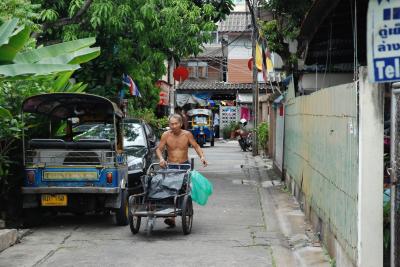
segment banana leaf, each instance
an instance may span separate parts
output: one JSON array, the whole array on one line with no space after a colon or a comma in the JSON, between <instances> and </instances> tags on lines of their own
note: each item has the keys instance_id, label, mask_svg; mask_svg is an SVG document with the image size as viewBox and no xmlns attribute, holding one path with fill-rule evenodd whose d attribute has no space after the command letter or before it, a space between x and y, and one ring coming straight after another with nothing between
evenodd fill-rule
<instances>
[{"instance_id":1,"label":"banana leaf","mask_svg":"<svg viewBox=\"0 0 400 267\"><path fill-rule=\"evenodd\" d=\"M79 65L67 64L9 64L7 65L0 65L0 75L0 80L5 77L1 77L2 76L10 77L25 76L38 76L51 74L59 72L72 71L79 69L80 67Z\"/></svg>"},{"instance_id":2,"label":"banana leaf","mask_svg":"<svg viewBox=\"0 0 400 267\"><path fill-rule=\"evenodd\" d=\"M9 110L0 106L0 118L7 118L12 119L12 115Z\"/></svg>"},{"instance_id":3,"label":"banana leaf","mask_svg":"<svg viewBox=\"0 0 400 267\"><path fill-rule=\"evenodd\" d=\"M95 38L89 37L91 38L86 38L57 44L39 48L20 53L18 53L14 59L14 63L36 63L40 61L44 61L45 59L52 58L60 56L86 48L95 43ZM91 50L90 53L94 53ZM62 62L65 64L66 62ZM91 48L94 49L96 48Z\"/></svg>"},{"instance_id":4,"label":"banana leaf","mask_svg":"<svg viewBox=\"0 0 400 267\"><path fill-rule=\"evenodd\" d=\"M100 55L100 47L96 47L94 48L86 47L88 48L83 48L77 51L71 52L55 57L49 58L45 58L37 62L37 63L44 64L79 64L87 62L95 58Z\"/></svg>"},{"instance_id":5,"label":"banana leaf","mask_svg":"<svg viewBox=\"0 0 400 267\"><path fill-rule=\"evenodd\" d=\"M14 30L17 25L18 21L19 20L15 18L13 19L12 19L3 23L0 27L0 45L7 44L9 40L10 37L14 31Z\"/></svg>"},{"instance_id":6,"label":"banana leaf","mask_svg":"<svg viewBox=\"0 0 400 267\"><path fill-rule=\"evenodd\" d=\"M19 27L21 28L17 29L9 39L7 44L4 44L0 46L0 63L12 63L16 55L24 46L28 40L29 40L31 31L29 27Z\"/></svg>"}]
</instances>

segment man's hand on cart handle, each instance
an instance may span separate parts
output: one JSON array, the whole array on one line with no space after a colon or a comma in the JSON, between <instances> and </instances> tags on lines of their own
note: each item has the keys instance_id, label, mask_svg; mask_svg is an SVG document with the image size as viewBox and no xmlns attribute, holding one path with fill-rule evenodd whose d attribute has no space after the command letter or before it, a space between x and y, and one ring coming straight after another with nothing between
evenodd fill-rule
<instances>
[{"instance_id":1,"label":"man's hand on cart handle","mask_svg":"<svg viewBox=\"0 0 400 267\"><path fill-rule=\"evenodd\" d=\"M167 163L162 157L159 162L160 167L165 168L167 167Z\"/></svg>"},{"instance_id":2,"label":"man's hand on cart handle","mask_svg":"<svg viewBox=\"0 0 400 267\"><path fill-rule=\"evenodd\" d=\"M205 168L206 166L207 168L208 163L205 159L205 158L203 155L200 159L200 160Z\"/></svg>"}]
</instances>

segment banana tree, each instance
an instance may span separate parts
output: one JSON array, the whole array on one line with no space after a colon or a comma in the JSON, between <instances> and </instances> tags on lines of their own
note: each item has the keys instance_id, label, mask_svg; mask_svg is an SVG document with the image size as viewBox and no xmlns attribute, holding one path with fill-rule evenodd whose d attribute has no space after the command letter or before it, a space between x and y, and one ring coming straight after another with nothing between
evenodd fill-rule
<instances>
[{"instance_id":1,"label":"banana tree","mask_svg":"<svg viewBox=\"0 0 400 267\"><path fill-rule=\"evenodd\" d=\"M26 26L18 26L18 19L12 19L0 25L0 141L0 200L4 188L1 187L3 178L10 176L14 162L10 161L10 156L18 144L17 140L20 139L22 128L30 127L21 122L18 116L19 110L18 105L14 102L21 102L23 98L32 94L31 85L39 84L47 91L61 91L80 92L84 90L87 85L80 83L72 84L68 81L75 70L79 69L81 64L91 60L100 54L100 47L91 47L95 42L95 38L88 38L76 40L38 48L29 48L28 44L31 40L31 29Z\"/></svg>"},{"instance_id":2,"label":"banana tree","mask_svg":"<svg viewBox=\"0 0 400 267\"><path fill-rule=\"evenodd\" d=\"M95 38L86 38L28 50L23 51L30 37L31 29L27 26L22 26L18 27L18 19L12 19L0 25L0 81L6 79L25 79L34 76L50 75L68 72L72 72L80 68L80 64L91 60L100 54L100 47L89 47L95 43Z\"/></svg>"}]
</instances>

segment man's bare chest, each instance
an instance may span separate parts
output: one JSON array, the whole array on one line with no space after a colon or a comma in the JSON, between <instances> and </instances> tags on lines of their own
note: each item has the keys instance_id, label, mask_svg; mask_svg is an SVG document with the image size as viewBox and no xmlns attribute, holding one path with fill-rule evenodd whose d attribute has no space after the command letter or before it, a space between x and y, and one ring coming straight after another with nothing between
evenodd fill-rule
<instances>
[{"instance_id":1,"label":"man's bare chest","mask_svg":"<svg viewBox=\"0 0 400 267\"><path fill-rule=\"evenodd\" d=\"M172 134L167 138L167 147L170 149L187 149L189 144L188 139L185 135L181 134L183 135L176 136Z\"/></svg>"}]
</instances>

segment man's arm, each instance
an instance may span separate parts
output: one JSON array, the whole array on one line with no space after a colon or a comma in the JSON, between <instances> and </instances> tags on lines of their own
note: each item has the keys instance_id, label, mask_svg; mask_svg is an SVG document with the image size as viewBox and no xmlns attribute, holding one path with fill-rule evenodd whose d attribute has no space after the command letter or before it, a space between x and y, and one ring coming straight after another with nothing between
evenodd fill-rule
<instances>
[{"instance_id":1,"label":"man's arm","mask_svg":"<svg viewBox=\"0 0 400 267\"><path fill-rule=\"evenodd\" d=\"M200 161L201 161L204 167L205 167L209 164L208 163L205 159L204 153L194 138L192 134L193 133L187 132L187 137L188 135L189 142L195 150L199 157L200 157Z\"/></svg>"},{"instance_id":2,"label":"man's arm","mask_svg":"<svg viewBox=\"0 0 400 267\"><path fill-rule=\"evenodd\" d=\"M156 154L159 160L159 163L162 168L166 167L166 162L164 158L163 157L162 153L164 150L166 144L167 138L167 132L164 132L161 137L159 144L156 149Z\"/></svg>"}]
</instances>

